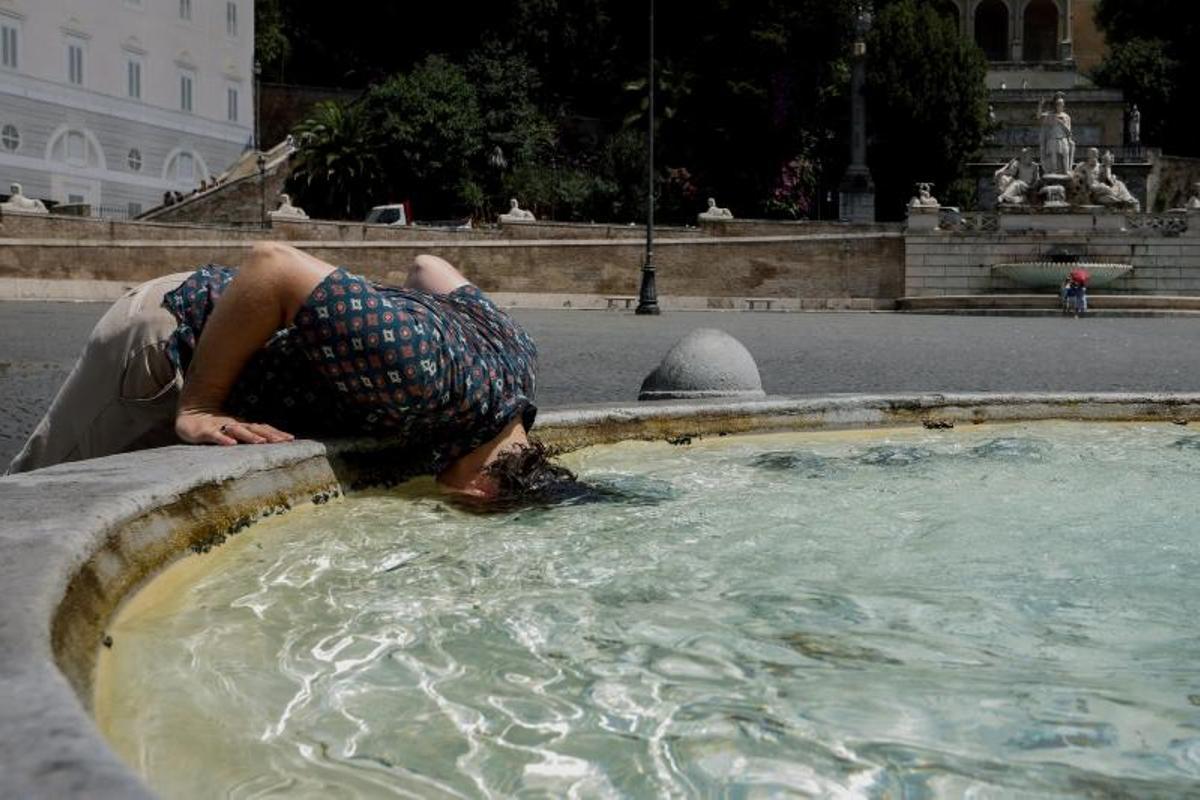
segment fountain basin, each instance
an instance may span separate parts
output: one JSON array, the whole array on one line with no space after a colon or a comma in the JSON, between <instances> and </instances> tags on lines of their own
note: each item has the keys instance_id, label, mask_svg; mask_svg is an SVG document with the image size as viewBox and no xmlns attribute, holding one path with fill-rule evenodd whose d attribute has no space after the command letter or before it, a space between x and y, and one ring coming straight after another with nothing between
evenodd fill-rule
<instances>
[{"instance_id":1,"label":"fountain basin","mask_svg":"<svg viewBox=\"0 0 1200 800\"><path fill-rule=\"evenodd\" d=\"M993 274L1007 278L1023 287L1032 288L1060 287L1073 270L1084 269L1090 274L1089 288L1098 288L1108 285L1132 272L1132 265L1126 264L1095 262L1059 262L1042 261L1034 262L1002 263L992 267Z\"/></svg>"},{"instance_id":2,"label":"fountain basin","mask_svg":"<svg viewBox=\"0 0 1200 800\"><path fill-rule=\"evenodd\" d=\"M94 669L115 609L138 585L194 548L204 550L255 521L302 504L323 505L341 489L389 482L399 453L388 443L301 443L259 448L172 448L76 464L0 479L0 601L6 615L0 627L0 677L5 699L0 718L0 796L110 798L155 796L109 749L89 716L94 696ZM912 426L929 416L971 424L1029 419L1140 420L1169 425L1173 419L1200 420L1200 395L992 395L978 394L839 397L596 408L547 414L539 430L547 443L571 450L598 443L740 433ZM796 639L798 650L818 659L835 657L828 640Z\"/></svg>"}]
</instances>

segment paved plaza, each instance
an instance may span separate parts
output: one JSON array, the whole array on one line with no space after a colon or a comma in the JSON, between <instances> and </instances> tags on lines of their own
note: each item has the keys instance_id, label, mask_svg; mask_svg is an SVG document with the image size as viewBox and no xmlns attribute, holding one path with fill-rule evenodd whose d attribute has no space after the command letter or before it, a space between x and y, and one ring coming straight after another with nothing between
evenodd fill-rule
<instances>
[{"instance_id":1,"label":"paved plaza","mask_svg":"<svg viewBox=\"0 0 1200 800\"><path fill-rule=\"evenodd\" d=\"M856 313L805 313L680 312L647 319L623 312L517 310L513 314L533 336L541 351L538 401L545 408L575 404L635 400L642 379L678 338L698 327L720 328L742 341L758 361L767 392L774 394L824 394L846 392L977 391L1200 391L1200 317L1089 319L933 316ZM6 464L40 417L105 305L95 304L35 303L0 303L0 398L7 413L0 422L0 463Z\"/></svg>"}]
</instances>

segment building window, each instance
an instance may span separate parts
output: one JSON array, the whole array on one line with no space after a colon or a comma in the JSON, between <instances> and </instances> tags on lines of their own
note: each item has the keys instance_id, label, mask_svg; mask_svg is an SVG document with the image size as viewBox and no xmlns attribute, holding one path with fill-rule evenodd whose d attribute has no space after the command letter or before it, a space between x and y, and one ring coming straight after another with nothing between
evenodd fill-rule
<instances>
[{"instance_id":1,"label":"building window","mask_svg":"<svg viewBox=\"0 0 1200 800\"><path fill-rule=\"evenodd\" d=\"M5 19L0 25L0 64L5 68L16 70L19 66L18 51L18 29L15 23Z\"/></svg>"},{"instance_id":2,"label":"building window","mask_svg":"<svg viewBox=\"0 0 1200 800\"><path fill-rule=\"evenodd\" d=\"M173 160L168 172L171 179L175 182L179 184L191 186L195 183L195 158L191 153L185 152L180 152Z\"/></svg>"},{"instance_id":3,"label":"building window","mask_svg":"<svg viewBox=\"0 0 1200 800\"><path fill-rule=\"evenodd\" d=\"M239 90L235 87L229 87L227 90L227 117L229 122L237 122L239 118Z\"/></svg>"},{"instance_id":4,"label":"building window","mask_svg":"<svg viewBox=\"0 0 1200 800\"><path fill-rule=\"evenodd\" d=\"M21 141L20 131L12 123L4 125L0 132L0 141L6 151L14 152L20 147Z\"/></svg>"},{"instance_id":5,"label":"building window","mask_svg":"<svg viewBox=\"0 0 1200 800\"><path fill-rule=\"evenodd\" d=\"M68 133L66 141L66 162L74 166L87 166L87 141L82 132L76 131L72 131Z\"/></svg>"},{"instance_id":6,"label":"building window","mask_svg":"<svg viewBox=\"0 0 1200 800\"><path fill-rule=\"evenodd\" d=\"M139 149L135 148L131 148L128 154L127 161L129 169L133 172L140 172L143 166L143 159Z\"/></svg>"},{"instance_id":7,"label":"building window","mask_svg":"<svg viewBox=\"0 0 1200 800\"><path fill-rule=\"evenodd\" d=\"M189 21L192 19L192 4L191 0L179 0L179 19Z\"/></svg>"},{"instance_id":8,"label":"building window","mask_svg":"<svg viewBox=\"0 0 1200 800\"><path fill-rule=\"evenodd\" d=\"M194 82L194 73L190 71L185 71L180 73L180 110L187 112L192 112L194 108L193 102Z\"/></svg>"},{"instance_id":9,"label":"building window","mask_svg":"<svg viewBox=\"0 0 1200 800\"><path fill-rule=\"evenodd\" d=\"M67 129L62 131L52 139L49 152L51 161L74 167L89 168L104 168L104 162L94 138L79 129Z\"/></svg>"},{"instance_id":10,"label":"building window","mask_svg":"<svg viewBox=\"0 0 1200 800\"><path fill-rule=\"evenodd\" d=\"M84 83L84 46L81 40L70 40L67 45L67 75L68 81L72 84L82 86Z\"/></svg>"},{"instance_id":11,"label":"building window","mask_svg":"<svg viewBox=\"0 0 1200 800\"><path fill-rule=\"evenodd\" d=\"M134 219L142 214L143 208L141 203L137 202L129 202L127 206L127 215L129 219Z\"/></svg>"},{"instance_id":12,"label":"building window","mask_svg":"<svg viewBox=\"0 0 1200 800\"><path fill-rule=\"evenodd\" d=\"M231 0L226 3L226 18L227 34L231 37L236 37L238 34L238 17L237 13L238 9L236 3Z\"/></svg>"},{"instance_id":13,"label":"building window","mask_svg":"<svg viewBox=\"0 0 1200 800\"><path fill-rule=\"evenodd\" d=\"M139 58L129 56L127 63L127 92L129 98L136 99L141 99L142 95L142 64Z\"/></svg>"}]
</instances>

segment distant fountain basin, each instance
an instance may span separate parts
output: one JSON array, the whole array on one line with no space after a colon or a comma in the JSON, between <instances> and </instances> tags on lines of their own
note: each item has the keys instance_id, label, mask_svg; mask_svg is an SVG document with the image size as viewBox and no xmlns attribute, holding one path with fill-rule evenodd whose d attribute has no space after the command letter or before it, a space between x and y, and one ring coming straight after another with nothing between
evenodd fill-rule
<instances>
[{"instance_id":1,"label":"distant fountain basin","mask_svg":"<svg viewBox=\"0 0 1200 800\"><path fill-rule=\"evenodd\" d=\"M1090 274L1089 288L1103 287L1132 272L1133 268L1130 264L1090 262L1054 261L1039 261L1037 262L1011 263L998 264L992 267L993 275L1002 276L1024 287L1033 288L1057 287L1062 285L1072 271L1082 269Z\"/></svg>"}]
</instances>

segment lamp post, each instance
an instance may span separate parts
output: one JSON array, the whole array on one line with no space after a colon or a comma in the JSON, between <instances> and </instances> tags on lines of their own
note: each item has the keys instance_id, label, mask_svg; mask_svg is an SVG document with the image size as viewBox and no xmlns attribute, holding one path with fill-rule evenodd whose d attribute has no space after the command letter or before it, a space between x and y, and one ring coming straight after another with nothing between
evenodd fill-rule
<instances>
[{"instance_id":1,"label":"lamp post","mask_svg":"<svg viewBox=\"0 0 1200 800\"><path fill-rule=\"evenodd\" d=\"M649 72L648 89L649 93L648 112L648 181L646 255L642 270L642 279L638 303L635 313L639 315L656 315L660 314L657 298L653 243L655 210L654 189L654 133L655 111L654 13L655 9L654 0L650 0L649 21Z\"/></svg>"},{"instance_id":2,"label":"lamp post","mask_svg":"<svg viewBox=\"0 0 1200 800\"><path fill-rule=\"evenodd\" d=\"M266 157L260 152L256 160L259 175L260 191L260 223L263 228L267 228L267 216L265 194Z\"/></svg>"},{"instance_id":3,"label":"lamp post","mask_svg":"<svg viewBox=\"0 0 1200 800\"><path fill-rule=\"evenodd\" d=\"M255 88L255 122L253 138L254 140L254 149L261 151L262 147L261 142L261 86L262 66L260 61L256 60L254 64Z\"/></svg>"},{"instance_id":4,"label":"lamp post","mask_svg":"<svg viewBox=\"0 0 1200 800\"><path fill-rule=\"evenodd\" d=\"M839 188L840 221L856 223L873 223L875 219L875 188L866 160L866 108L864 91L865 83L866 39L873 21L869 7L859 3L856 19L852 69L851 98L851 161Z\"/></svg>"}]
</instances>

